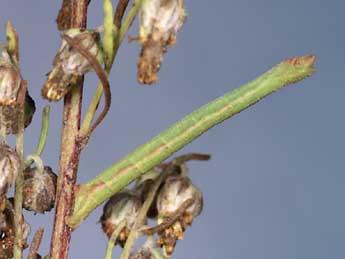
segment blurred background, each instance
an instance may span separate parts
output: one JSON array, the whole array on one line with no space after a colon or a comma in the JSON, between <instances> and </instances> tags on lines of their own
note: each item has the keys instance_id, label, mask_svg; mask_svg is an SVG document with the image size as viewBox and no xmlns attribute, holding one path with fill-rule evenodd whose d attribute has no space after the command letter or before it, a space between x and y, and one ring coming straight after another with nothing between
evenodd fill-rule
<instances>
[{"instance_id":1,"label":"blurred background","mask_svg":"<svg viewBox=\"0 0 345 259\"><path fill-rule=\"evenodd\" d=\"M193 181L204 193L204 211L187 231L184 240L178 243L173 258L209 258L304 259L345 258L345 210L344 206L345 186L344 132L345 64L344 1L300 0L187 1L188 20L178 36L176 46L169 49L159 73L159 83L154 86L139 86L136 77L136 64L140 49L137 43L124 43L121 47L110 77L113 95L112 108L103 124L96 130L81 159L78 183L85 182L167 127L195 109L234 88L253 79L285 58L312 53L317 55L317 73L302 82L286 88L211 130L178 153L197 152L213 154L210 162L191 162L189 166ZM36 146L39 135L42 107L48 103L40 97L40 90L52 65L52 60L60 44L59 33L56 28L55 19L62 1L0 0L0 28L1 42L5 42L5 21L10 20L19 33L22 76L28 80L30 93L36 101L37 110L33 122L25 132L25 153L29 154ZM70 258L104 258L107 239L98 222L102 211L98 207L72 236ZM43 156L45 162L57 171L62 108L62 102L52 103L51 122L48 141ZM48 254L53 212L33 217L32 213L25 212L25 216L32 224L33 230L42 225L47 230L40 254ZM102 1L91 1L88 22L90 29L102 24ZM93 73L86 77L84 107L88 105L98 80ZM138 35L137 20L128 35ZM114 258L119 254L117 248Z\"/></svg>"}]
</instances>

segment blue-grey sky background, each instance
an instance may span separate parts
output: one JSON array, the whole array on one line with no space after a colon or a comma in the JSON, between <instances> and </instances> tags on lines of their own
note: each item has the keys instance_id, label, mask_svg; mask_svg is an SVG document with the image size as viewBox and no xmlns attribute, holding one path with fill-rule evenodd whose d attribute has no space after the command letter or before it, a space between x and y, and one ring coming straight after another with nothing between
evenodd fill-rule
<instances>
[{"instance_id":1,"label":"blue-grey sky background","mask_svg":"<svg viewBox=\"0 0 345 259\"><path fill-rule=\"evenodd\" d=\"M186 232L185 240L178 243L173 258L292 259L304 259L345 258L345 185L344 132L345 66L344 1L338 0L275 0L187 1L188 20L178 37L177 45L170 49L164 59L157 86L139 86L136 77L136 63L140 49L137 43L123 44L110 77L113 94L111 110L105 121L96 131L82 157L78 182L86 181L193 110L232 89L258 76L285 58L313 53L317 55L317 73L304 81L275 93L256 105L211 130L178 153L199 152L212 154L211 162L190 162L191 175L196 185L202 189L205 203L203 213ZM54 21L62 1L34 0L0 0L0 39L5 42L4 28L6 20L10 20L20 35L20 53L22 74L28 80L30 93L36 101L37 111L32 124L25 133L26 155L35 149L39 133L41 108L48 103L40 98L40 90L59 45L59 35ZM72 236L70 258L103 258L107 239L97 223L102 209L98 208ZM61 103L52 103L51 124L48 142L42 159L57 170L62 107ZM53 213L33 217L31 213L24 213L35 230L39 226L46 227L45 240L40 252L47 255ZM92 0L89 12L89 27L94 28L102 23L102 1ZM96 86L96 75L88 75L86 79L84 105L86 107ZM129 33L134 37L137 33L137 21Z\"/></svg>"}]
</instances>

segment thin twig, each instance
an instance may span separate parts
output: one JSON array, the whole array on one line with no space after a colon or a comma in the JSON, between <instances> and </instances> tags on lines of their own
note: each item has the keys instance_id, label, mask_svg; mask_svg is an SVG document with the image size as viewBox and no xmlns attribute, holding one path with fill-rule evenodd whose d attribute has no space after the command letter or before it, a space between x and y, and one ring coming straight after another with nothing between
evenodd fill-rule
<instances>
[{"instance_id":1,"label":"thin twig","mask_svg":"<svg viewBox=\"0 0 345 259\"><path fill-rule=\"evenodd\" d=\"M40 227L36 232L33 238L30 248L29 254L27 258L28 259L37 259L37 255L43 236L44 232L44 228L42 227Z\"/></svg>"},{"instance_id":2,"label":"thin twig","mask_svg":"<svg viewBox=\"0 0 345 259\"><path fill-rule=\"evenodd\" d=\"M82 46L78 40L68 36L69 35L63 34L62 35L63 39L71 46L87 59L95 71L101 82L102 83L105 100L105 105L102 111L94 123L89 129L86 135L81 137L86 137L86 139L88 139L97 126L102 122L106 115L109 110L111 103L111 92L109 82L107 78L107 76L99 63L95 57L83 46Z\"/></svg>"},{"instance_id":3,"label":"thin twig","mask_svg":"<svg viewBox=\"0 0 345 259\"><path fill-rule=\"evenodd\" d=\"M121 26L122 20L123 17L129 2L129 0L119 0L119 1L116 8L114 16L114 25L118 28L122 27Z\"/></svg>"},{"instance_id":4,"label":"thin twig","mask_svg":"<svg viewBox=\"0 0 345 259\"><path fill-rule=\"evenodd\" d=\"M154 227L145 229L142 230L142 233L146 235L152 235L156 233L158 233L171 226L181 217L186 210L187 209L193 204L195 200L194 198L190 198L183 202L181 205L169 218L165 219L165 221L158 225Z\"/></svg>"},{"instance_id":5,"label":"thin twig","mask_svg":"<svg viewBox=\"0 0 345 259\"><path fill-rule=\"evenodd\" d=\"M14 223L16 227L15 230L15 237L14 248L13 250L15 259L22 259L23 235L22 229L23 221L22 209L23 199L23 188L24 178L23 174L24 164L24 159L23 155L24 151L24 112L20 112L18 118L18 132L16 135L16 151L20 159L20 164L17 177L16 178L15 186L14 205ZM20 93L21 91L21 96L25 95L27 88L27 82L23 79ZM18 109L24 111L24 102L22 98L19 98Z\"/></svg>"},{"instance_id":6,"label":"thin twig","mask_svg":"<svg viewBox=\"0 0 345 259\"><path fill-rule=\"evenodd\" d=\"M39 141L35 152L32 156L41 156L45 146L48 134L49 126L50 106L48 106L48 105L44 107L42 113L41 129ZM35 162L32 158L33 157L28 156L25 162L25 168L31 166L32 163Z\"/></svg>"},{"instance_id":7,"label":"thin twig","mask_svg":"<svg viewBox=\"0 0 345 259\"><path fill-rule=\"evenodd\" d=\"M81 150L76 140L77 140L79 133L81 113L83 86L83 77L81 77L76 84L64 98L63 118L61 138L59 166L59 174L57 184L54 225L52 234L49 259L67 259L69 250L71 234L72 229L67 224L67 220L72 211L74 196L75 185L76 181L79 163L79 159ZM64 6L70 10L66 13L67 29L74 28L80 28L85 29L87 20L87 0L64 0L68 3Z\"/></svg>"},{"instance_id":8,"label":"thin twig","mask_svg":"<svg viewBox=\"0 0 345 259\"><path fill-rule=\"evenodd\" d=\"M114 245L115 244L118 237L124 227L126 226L127 222L128 221L124 220L120 222L114 230L108 242L106 252L105 259L111 259L112 257L112 253Z\"/></svg>"},{"instance_id":9,"label":"thin twig","mask_svg":"<svg viewBox=\"0 0 345 259\"><path fill-rule=\"evenodd\" d=\"M135 1L128 13L124 21L122 22L120 30L118 34L113 55L111 62L108 67L106 71L107 76L109 74L115 58L119 48L124 38L124 37L131 25L134 20L143 0L135 0ZM89 129L97 109L103 92L103 87L101 82L97 87L96 91L90 104L85 115L80 131L83 136Z\"/></svg>"}]
</instances>

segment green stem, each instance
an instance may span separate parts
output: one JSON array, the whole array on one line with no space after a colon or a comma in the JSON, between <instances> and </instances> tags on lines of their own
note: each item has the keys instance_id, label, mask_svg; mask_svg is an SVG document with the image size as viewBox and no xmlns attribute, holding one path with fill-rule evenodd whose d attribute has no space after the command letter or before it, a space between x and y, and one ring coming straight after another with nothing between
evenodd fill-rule
<instances>
[{"instance_id":1,"label":"green stem","mask_svg":"<svg viewBox=\"0 0 345 259\"><path fill-rule=\"evenodd\" d=\"M112 259L112 252L117 239L120 234L122 230L125 226L126 224L126 219L119 223L119 224L115 229L110 238L108 242L106 252L105 259Z\"/></svg>"},{"instance_id":2,"label":"green stem","mask_svg":"<svg viewBox=\"0 0 345 259\"><path fill-rule=\"evenodd\" d=\"M35 154L39 156L41 156L45 146L48 134L49 126L50 108L48 105L43 108L42 115L41 129L39 141L37 146Z\"/></svg>"},{"instance_id":3,"label":"green stem","mask_svg":"<svg viewBox=\"0 0 345 259\"><path fill-rule=\"evenodd\" d=\"M109 167L97 177L90 181L81 185L76 193L73 213L68 220L68 224L74 228L96 208L101 203L126 186L135 179L155 166L211 128L256 103L266 96L282 88L286 85L297 82L312 74L314 71L313 65L316 58L313 54L307 56L287 59L256 79L228 93L193 112L164 131L157 136L128 155L123 159Z\"/></svg>"},{"instance_id":4,"label":"green stem","mask_svg":"<svg viewBox=\"0 0 345 259\"><path fill-rule=\"evenodd\" d=\"M41 131L39 140L35 153L28 156L26 160L24 165L25 167L26 168L32 165L32 163L36 162L36 165L38 159L42 161L40 158L45 146L48 134L49 126L50 106L45 106L43 109L42 114Z\"/></svg>"},{"instance_id":5,"label":"green stem","mask_svg":"<svg viewBox=\"0 0 345 259\"><path fill-rule=\"evenodd\" d=\"M140 229L145 222L146 216L147 218L147 213L150 207L161 184L168 174L173 170L173 166L169 166L156 180L155 183L151 188L143 205L137 218L132 230L129 235L128 237L122 253L120 259L128 259L132 248L136 240L140 237L141 233L141 229Z\"/></svg>"},{"instance_id":6,"label":"green stem","mask_svg":"<svg viewBox=\"0 0 345 259\"><path fill-rule=\"evenodd\" d=\"M105 70L106 75L108 76L110 72L115 58L118 50L129 28L134 20L143 0L136 0L129 11L123 23L122 22L121 28L118 34L116 34L116 38L114 48L113 55L108 62L107 66ZM83 136L86 135L90 127L98 106L103 93L103 87L101 83L97 86L95 93L86 113L79 133Z\"/></svg>"}]
</instances>

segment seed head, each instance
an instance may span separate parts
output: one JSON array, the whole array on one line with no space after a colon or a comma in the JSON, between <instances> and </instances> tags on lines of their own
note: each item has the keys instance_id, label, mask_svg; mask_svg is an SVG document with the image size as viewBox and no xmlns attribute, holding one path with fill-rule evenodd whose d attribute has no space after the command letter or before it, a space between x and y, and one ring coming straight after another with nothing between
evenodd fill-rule
<instances>
[{"instance_id":1,"label":"seed head","mask_svg":"<svg viewBox=\"0 0 345 259\"><path fill-rule=\"evenodd\" d=\"M157 74L163 60L163 56L166 51L168 45L174 45L176 41L176 33L180 30L186 19L186 13L183 5L183 1L179 0L145 0L140 11L140 17L139 40L142 45L142 49L138 61L138 81L142 84L154 84L157 80Z\"/></svg>"},{"instance_id":2,"label":"seed head","mask_svg":"<svg viewBox=\"0 0 345 259\"><path fill-rule=\"evenodd\" d=\"M122 247L127 239L129 234L135 223L136 219L139 214L142 203L140 199L137 195L132 192L128 191L123 191L112 196L105 205L103 209L103 214L100 220L102 228L106 235L110 238L119 223L120 224L123 220L126 220L126 226L123 228L117 241Z\"/></svg>"},{"instance_id":3,"label":"seed head","mask_svg":"<svg viewBox=\"0 0 345 259\"><path fill-rule=\"evenodd\" d=\"M2 143L1 145L0 143L0 200L3 201L6 196L7 192L14 182L17 176L19 170L20 162L17 152L7 145Z\"/></svg>"},{"instance_id":4,"label":"seed head","mask_svg":"<svg viewBox=\"0 0 345 259\"><path fill-rule=\"evenodd\" d=\"M13 257L14 235L15 235L14 216L13 200L12 198L6 201L6 207L4 211L0 213L0 259L7 259ZM27 243L27 239L30 233L31 226L23 219L22 228L23 232L22 241L22 248L26 248L28 247Z\"/></svg>"},{"instance_id":5,"label":"seed head","mask_svg":"<svg viewBox=\"0 0 345 259\"><path fill-rule=\"evenodd\" d=\"M10 105L0 107L1 119L1 126L6 128L6 134L14 134L18 133L18 125L19 115L20 117L22 113L22 109L20 105L21 104L15 104L13 105L8 106ZM30 125L31 122L35 111L36 109L34 100L31 97L28 92L26 92L24 108L24 126L25 128Z\"/></svg>"},{"instance_id":6,"label":"seed head","mask_svg":"<svg viewBox=\"0 0 345 259\"><path fill-rule=\"evenodd\" d=\"M23 208L38 213L43 213L50 210L54 207L55 201L56 191L57 177L50 167L45 166L43 172L39 172L37 168L27 168L24 172L23 200Z\"/></svg>"},{"instance_id":7,"label":"seed head","mask_svg":"<svg viewBox=\"0 0 345 259\"><path fill-rule=\"evenodd\" d=\"M184 203L193 198L193 203L186 209L178 220L171 226L163 230L157 242L157 244L163 247L163 252L166 257L170 257L172 254L176 245L177 240L182 240L184 236L184 232L188 226L192 223L193 219L201 213L203 204L202 193L194 186L189 178L180 174L174 174L167 177L163 187L159 193L157 199L158 219L157 220L158 224L162 223L172 215L173 215L182 207Z\"/></svg>"},{"instance_id":8,"label":"seed head","mask_svg":"<svg viewBox=\"0 0 345 259\"><path fill-rule=\"evenodd\" d=\"M66 42L66 40L62 39L60 49L53 61L53 69L49 72L47 80L42 89L42 96L51 101L58 101L68 93L72 85L76 83L79 77L92 70L92 66L86 58ZM103 54L100 42L100 36L98 32L89 30L71 29L62 33L79 41L82 46L88 50L88 52L96 58L101 65L103 61Z\"/></svg>"},{"instance_id":9,"label":"seed head","mask_svg":"<svg viewBox=\"0 0 345 259\"><path fill-rule=\"evenodd\" d=\"M12 62L9 55L6 51L2 51L2 56L0 59L0 105L12 105L16 103L18 93L20 88L21 82L21 76L19 71L16 67Z\"/></svg>"}]
</instances>

